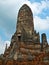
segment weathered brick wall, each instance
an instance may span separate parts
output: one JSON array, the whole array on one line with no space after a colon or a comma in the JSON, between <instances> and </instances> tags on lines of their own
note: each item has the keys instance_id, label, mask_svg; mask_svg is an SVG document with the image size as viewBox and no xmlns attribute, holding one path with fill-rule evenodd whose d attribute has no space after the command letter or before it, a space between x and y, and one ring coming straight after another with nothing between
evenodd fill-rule
<instances>
[{"instance_id":1,"label":"weathered brick wall","mask_svg":"<svg viewBox=\"0 0 49 65\"><path fill-rule=\"evenodd\" d=\"M35 60L36 61L30 61L24 62L26 61L21 62L10 60L9 59L6 63L2 64L4 63L0 60L0 65L49 65L49 62L43 62Z\"/></svg>"}]
</instances>

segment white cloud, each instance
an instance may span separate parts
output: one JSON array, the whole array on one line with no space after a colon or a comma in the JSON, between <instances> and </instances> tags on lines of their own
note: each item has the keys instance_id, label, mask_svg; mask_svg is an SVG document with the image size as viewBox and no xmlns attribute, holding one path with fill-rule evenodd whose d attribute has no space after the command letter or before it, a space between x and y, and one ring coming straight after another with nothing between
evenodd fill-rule
<instances>
[{"instance_id":1,"label":"white cloud","mask_svg":"<svg viewBox=\"0 0 49 65\"><path fill-rule=\"evenodd\" d=\"M34 17L34 21L35 29L37 29L39 31L43 30L47 30L48 29L49 31L49 17L47 15L46 19L41 19L40 17L36 16Z\"/></svg>"},{"instance_id":2,"label":"white cloud","mask_svg":"<svg viewBox=\"0 0 49 65\"><path fill-rule=\"evenodd\" d=\"M8 44L7 45L7 49L10 45L10 41L4 41L4 45Z\"/></svg>"},{"instance_id":3,"label":"white cloud","mask_svg":"<svg viewBox=\"0 0 49 65\"><path fill-rule=\"evenodd\" d=\"M3 42L0 37L0 54L3 53L4 49L3 46L4 48L4 44L2 44Z\"/></svg>"},{"instance_id":4,"label":"white cloud","mask_svg":"<svg viewBox=\"0 0 49 65\"><path fill-rule=\"evenodd\" d=\"M49 1L42 1L40 2L35 2L31 4L31 6L32 10L35 15L37 14L41 14L43 10L49 8Z\"/></svg>"},{"instance_id":5,"label":"white cloud","mask_svg":"<svg viewBox=\"0 0 49 65\"><path fill-rule=\"evenodd\" d=\"M0 36L0 54L4 53L6 45L7 43L7 49L9 47L10 43L10 41L3 41Z\"/></svg>"}]
</instances>

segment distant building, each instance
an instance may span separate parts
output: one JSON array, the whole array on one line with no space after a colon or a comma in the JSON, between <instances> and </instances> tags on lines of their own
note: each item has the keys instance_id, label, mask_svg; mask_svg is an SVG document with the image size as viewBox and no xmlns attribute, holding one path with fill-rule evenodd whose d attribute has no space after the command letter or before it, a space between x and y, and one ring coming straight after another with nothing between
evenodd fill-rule
<instances>
[{"instance_id":1,"label":"distant building","mask_svg":"<svg viewBox=\"0 0 49 65\"><path fill-rule=\"evenodd\" d=\"M43 65L45 64L48 65L49 61L49 46L47 40L46 34L44 32L41 36L41 40L42 40L40 43L40 37L39 32L37 33L35 29L34 31L34 23L33 18L33 14L30 8L27 4L24 4L20 9L18 13L17 22L16 31L12 37L11 39L11 43L8 49L6 44L6 46L5 51L0 60L0 65L38 65L36 64ZM4 60L4 64L3 62ZM26 63L23 63L24 62ZM30 61L30 64L29 63Z\"/></svg>"}]
</instances>

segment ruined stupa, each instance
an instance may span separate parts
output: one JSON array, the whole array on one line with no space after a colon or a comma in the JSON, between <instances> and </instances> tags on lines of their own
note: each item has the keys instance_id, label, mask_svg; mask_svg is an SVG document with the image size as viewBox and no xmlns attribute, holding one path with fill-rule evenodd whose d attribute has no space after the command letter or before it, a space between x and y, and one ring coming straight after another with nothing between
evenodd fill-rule
<instances>
[{"instance_id":1,"label":"ruined stupa","mask_svg":"<svg viewBox=\"0 0 49 65\"><path fill-rule=\"evenodd\" d=\"M30 7L26 4L24 4L19 10L17 20L16 31L12 37L11 39L11 43L8 49L6 44L6 46L5 53L4 51L3 57L1 57L0 61L0 65L4 64L3 65L5 64L6 65L33 65L34 64L35 65L40 64L38 65L42 64L41 65L43 64L44 65L44 63L47 64L49 63L49 46L47 40L46 34L44 33L42 33L41 38L42 41L40 43L40 36L38 31L38 34L34 28L33 14ZM4 60L4 63L3 62ZM29 63L30 61L30 64Z\"/></svg>"}]
</instances>

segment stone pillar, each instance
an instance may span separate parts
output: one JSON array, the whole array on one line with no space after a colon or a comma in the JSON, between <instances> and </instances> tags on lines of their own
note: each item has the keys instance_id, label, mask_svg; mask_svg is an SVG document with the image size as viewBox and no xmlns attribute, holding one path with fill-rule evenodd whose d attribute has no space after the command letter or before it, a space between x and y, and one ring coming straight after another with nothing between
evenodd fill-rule
<instances>
[{"instance_id":1,"label":"stone pillar","mask_svg":"<svg viewBox=\"0 0 49 65\"><path fill-rule=\"evenodd\" d=\"M47 43L47 41L46 34L44 32L42 35L42 43L45 43L43 44Z\"/></svg>"},{"instance_id":2,"label":"stone pillar","mask_svg":"<svg viewBox=\"0 0 49 65\"><path fill-rule=\"evenodd\" d=\"M41 36L41 49L43 49L47 44L48 46L46 34L44 32Z\"/></svg>"}]
</instances>

